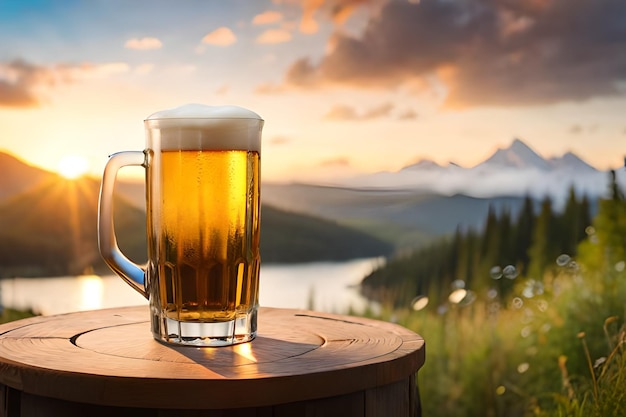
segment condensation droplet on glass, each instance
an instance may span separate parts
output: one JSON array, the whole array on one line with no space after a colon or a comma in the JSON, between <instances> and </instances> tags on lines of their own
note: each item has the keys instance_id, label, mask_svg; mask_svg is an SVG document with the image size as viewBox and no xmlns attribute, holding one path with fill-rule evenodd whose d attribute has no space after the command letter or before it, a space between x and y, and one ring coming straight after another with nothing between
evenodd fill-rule
<instances>
[{"instance_id":1,"label":"condensation droplet on glass","mask_svg":"<svg viewBox=\"0 0 626 417\"><path fill-rule=\"evenodd\" d=\"M596 368L598 368L600 366L605 362L607 358L605 357L601 357L595 360L593 367Z\"/></svg>"},{"instance_id":2,"label":"condensation droplet on glass","mask_svg":"<svg viewBox=\"0 0 626 417\"><path fill-rule=\"evenodd\" d=\"M556 262L558 266L563 267L567 265L568 265L571 260L571 258L569 255L565 254L562 254L557 257Z\"/></svg>"},{"instance_id":3,"label":"condensation droplet on glass","mask_svg":"<svg viewBox=\"0 0 626 417\"><path fill-rule=\"evenodd\" d=\"M593 226L589 226L585 228L585 233L590 236L591 235L595 234L595 228Z\"/></svg>"},{"instance_id":4,"label":"condensation droplet on glass","mask_svg":"<svg viewBox=\"0 0 626 417\"><path fill-rule=\"evenodd\" d=\"M529 363L525 362L522 363L520 363L517 368L518 373L522 374L529 370Z\"/></svg>"},{"instance_id":5,"label":"condensation droplet on glass","mask_svg":"<svg viewBox=\"0 0 626 417\"><path fill-rule=\"evenodd\" d=\"M548 333L551 329L552 326L548 323L544 323L541 327L540 330L542 333Z\"/></svg>"},{"instance_id":6,"label":"condensation droplet on glass","mask_svg":"<svg viewBox=\"0 0 626 417\"><path fill-rule=\"evenodd\" d=\"M590 235L589 239L591 243L596 244L598 244L599 241L597 235L593 234L594 235Z\"/></svg>"},{"instance_id":7,"label":"condensation droplet on glass","mask_svg":"<svg viewBox=\"0 0 626 417\"><path fill-rule=\"evenodd\" d=\"M510 279L515 279L518 275L517 269L512 265L507 265L502 271L505 278Z\"/></svg>"},{"instance_id":8,"label":"condensation droplet on glass","mask_svg":"<svg viewBox=\"0 0 626 417\"><path fill-rule=\"evenodd\" d=\"M493 266L490 270L490 274L491 278L497 280L501 278L502 276L502 270L500 266Z\"/></svg>"},{"instance_id":9,"label":"condensation droplet on glass","mask_svg":"<svg viewBox=\"0 0 626 417\"><path fill-rule=\"evenodd\" d=\"M538 353L538 349L537 346L529 346L526 350L526 354L529 356L534 356Z\"/></svg>"},{"instance_id":10,"label":"condensation droplet on glass","mask_svg":"<svg viewBox=\"0 0 626 417\"><path fill-rule=\"evenodd\" d=\"M498 297L498 293L497 289L493 288L491 288L487 291L487 295L488 299L492 300Z\"/></svg>"},{"instance_id":11,"label":"condensation droplet on glass","mask_svg":"<svg viewBox=\"0 0 626 417\"><path fill-rule=\"evenodd\" d=\"M567 266L569 272L574 273L578 272L580 268L579 269L579 264L575 261L572 260Z\"/></svg>"},{"instance_id":12,"label":"condensation droplet on glass","mask_svg":"<svg viewBox=\"0 0 626 417\"><path fill-rule=\"evenodd\" d=\"M620 261L615 264L615 270L618 272L623 272L626 266L626 262L622 261Z\"/></svg>"},{"instance_id":13,"label":"condensation droplet on glass","mask_svg":"<svg viewBox=\"0 0 626 417\"><path fill-rule=\"evenodd\" d=\"M506 391L506 387L502 385L501 385L496 388L496 394L499 395L503 395Z\"/></svg>"},{"instance_id":14,"label":"condensation droplet on glass","mask_svg":"<svg viewBox=\"0 0 626 417\"><path fill-rule=\"evenodd\" d=\"M530 327L531 326L526 326L521 329L520 334L522 338L526 338L530 335L532 331Z\"/></svg>"},{"instance_id":15,"label":"condensation droplet on glass","mask_svg":"<svg viewBox=\"0 0 626 417\"><path fill-rule=\"evenodd\" d=\"M437 309L437 314L442 315L446 314L448 310L448 306L444 304L441 304Z\"/></svg>"},{"instance_id":16,"label":"condensation droplet on glass","mask_svg":"<svg viewBox=\"0 0 626 417\"><path fill-rule=\"evenodd\" d=\"M519 297L515 297L511 302L513 308L515 309L519 309L523 307L524 303L524 301Z\"/></svg>"}]
</instances>

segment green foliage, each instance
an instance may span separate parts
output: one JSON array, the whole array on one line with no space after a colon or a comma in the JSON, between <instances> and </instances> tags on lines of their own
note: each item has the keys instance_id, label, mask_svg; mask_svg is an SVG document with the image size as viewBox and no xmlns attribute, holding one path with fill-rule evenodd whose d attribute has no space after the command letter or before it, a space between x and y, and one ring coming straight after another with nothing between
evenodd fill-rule
<instances>
[{"instance_id":1,"label":"green foliage","mask_svg":"<svg viewBox=\"0 0 626 417\"><path fill-rule=\"evenodd\" d=\"M626 206L622 193L613 192L611 198L600 201L598 213L584 236L584 214L589 207L585 199L574 205L572 197L560 215L546 209L550 204L544 202L543 219L526 217L535 223L532 237L545 236L547 240L539 245L526 245L530 264L539 254L539 246L550 255L536 264L536 276L520 275L514 279L508 292L476 291L476 298L466 302L452 302L442 297L436 298L423 310L415 311L407 307L399 308L395 300L387 300L382 318L394 317L399 323L421 334L426 340L427 360L418 377L424 415L438 416L543 417L613 417L626 416ZM478 248L488 257L493 248L484 242L485 236L455 237L450 241L465 241L467 248L457 253L461 259ZM574 240L585 236L577 247L569 243L569 256L554 250L565 245L563 234ZM522 213L510 230L514 236L519 236ZM404 277L417 273L408 267L409 263L404 264ZM440 294L450 294L450 287L442 283ZM391 261L392 268L399 272L402 262ZM495 237L495 219L491 219L492 226L486 226ZM553 233L538 232L553 227ZM435 253L419 252L434 258ZM430 288L429 297L438 292ZM419 290L419 284L412 283L413 287Z\"/></svg>"},{"instance_id":2,"label":"green foliage","mask_svg":"<svg viewBox=\"0 0 626 417\"><path fill-rule=\"evenodd\" d=\"M304 215L282 211L265 205L262 210L261 255L264 262L307 262L325 260L343 260L361 258L375 257L390 254L393 246L369 235L350 228L341 226L334 222Z\"/></svg>"},{"instance_id":3,"label":"green foliage","mask_svg":"<svg viewBox=\"0 0 626 417\"><path fill-rule=\"evenodd\" d=\"M24 311L7 308L0 309L0 324L22 319L35 316L35 313L29 310Z\"/></svg>"},{"instance_id":4,"label":"green foliage","mask_svg":"<svg viewBox=\"0 0 626 417\"><path fill-rule=\"evenodd\" d=\"M563 212L555 211L551 200L547 197L542 201L540 211L535 213L533 199L526 198L521 211L514 219L506 208L498 214L493 208L489 210L482 231L466 230L457 230L454 235L417 250L407 255L390 259L385 265L371 273L363 282L369 295L381 301L393 299L397 306L407 305L412 298L420 294L436 295L437 302L443 301L453 281L460 279L475 291L485 291L493 285L492 268L501 269L507 266L514 268L517 274L525 275L541 281L544 274L554 272L554 260L561 254L576 255L576 246L584 237L584 230L590 223L589 203L586 198L578 199L572 189ZM496 286L503 297L513 289L512 280L501 280Z\"/></svg>"}]
</instances>

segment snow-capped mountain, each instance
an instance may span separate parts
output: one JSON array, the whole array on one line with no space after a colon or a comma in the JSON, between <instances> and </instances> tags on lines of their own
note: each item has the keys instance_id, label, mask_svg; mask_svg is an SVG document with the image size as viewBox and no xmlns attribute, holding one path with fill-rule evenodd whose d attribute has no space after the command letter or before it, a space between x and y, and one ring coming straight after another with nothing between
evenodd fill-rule
<instances>
[{"instance_id":1,"label":"snow-capped mountain","mask_svg":"<svg viewBox=\"0 0 626 417\"><path fill-rule=\"evenodd\" d=\"M341 182L343 186L380 189L405 189L449 195L462 194L477 197L512 196L530 195L539 198L549 195L558 201L562 201L573 185L579 196L585 194L590 197L605 196L608 189L609 174L593 167L570 151L559 157L545 159L519 139L515 139L509 147L496 150L489 158L473 167L465 168L452 163L443 166L427 159L408 166L396 172L383 172L350 178ZM617 172L619 183L626 187L626 169L621 168Z\"/></svg>"},{"instance_id":2,"label":"snow-capped mountain","mask_svg":"<svg viewBox=\"0 0 626 417\"><path fill-rule=\"evenodd\" d=\"M486 167L499 169L512 167L521 169L534 168L541 170L550 170L551 166L550 162L544 159L519 139L515 139L509 147L504 149L499 149L489 158L476 167Z\"/></svg>"}]
</instances>

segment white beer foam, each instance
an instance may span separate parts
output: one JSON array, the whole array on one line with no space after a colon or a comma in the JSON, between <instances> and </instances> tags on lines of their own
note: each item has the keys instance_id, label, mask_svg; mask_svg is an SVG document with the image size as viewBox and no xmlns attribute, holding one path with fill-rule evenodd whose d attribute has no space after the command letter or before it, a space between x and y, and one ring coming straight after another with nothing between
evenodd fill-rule
<instances>
[{"instance_id":1,"label":"white beer foam","mask_svg":"<svg viewBox=\"0 0 626 417\"><path fill-rule=\"evenodd\" d=\"M160 141L160 150L192 150L196 149L211 150L250 150L260 152L261 143L261 131L264 121L258 114L250 110L236 106L211 106L199 104L188 104L182 106L157 112L149 116L145 121L146 125L149 129L148 142L148 147L153 148L151 141ZM160 139L154 137L160 134Z\"/></svg>"}]
</instances>

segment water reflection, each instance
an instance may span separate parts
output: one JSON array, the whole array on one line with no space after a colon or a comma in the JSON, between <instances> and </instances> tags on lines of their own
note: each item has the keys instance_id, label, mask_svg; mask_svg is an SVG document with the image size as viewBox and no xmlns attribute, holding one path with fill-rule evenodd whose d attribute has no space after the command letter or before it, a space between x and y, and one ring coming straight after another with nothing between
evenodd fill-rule
<instances>
[{"instance_id":1,"label":"water reflection","mask_svg":"<svg viewBox=\"0 0 626 417\"><path fill-rule=\"evenodd\" d=\"M358 284L375 267L381 263L381 258L336 262L327 262L287 265L264 265L261 269L260 302L263 307L273 307L306 309L312 304L317 311L333 313L345 313L351 308L358 312L368 308L375 312L380 310L379 305L364 298L359 291ZM147 304L146 300L114 274L101 277L90 275L77 277L31 278L0 279L0 305L21 309L32 309L37 313L47 315L60 314L84 310L141 305Z\"/></svg>"},{"instance_id":2,"label":"water reflection","mask_svg":"<svg viewBox=\"0 0 626 417\"><path fill-rule=\"evenodd\" d=\"M102 308L103 300L104 285L101 278L95 275L87 275L85 276L81 276L77 278L80 289L80 297L79 310L90 310Z\"/></svg>"}]
</instances>

